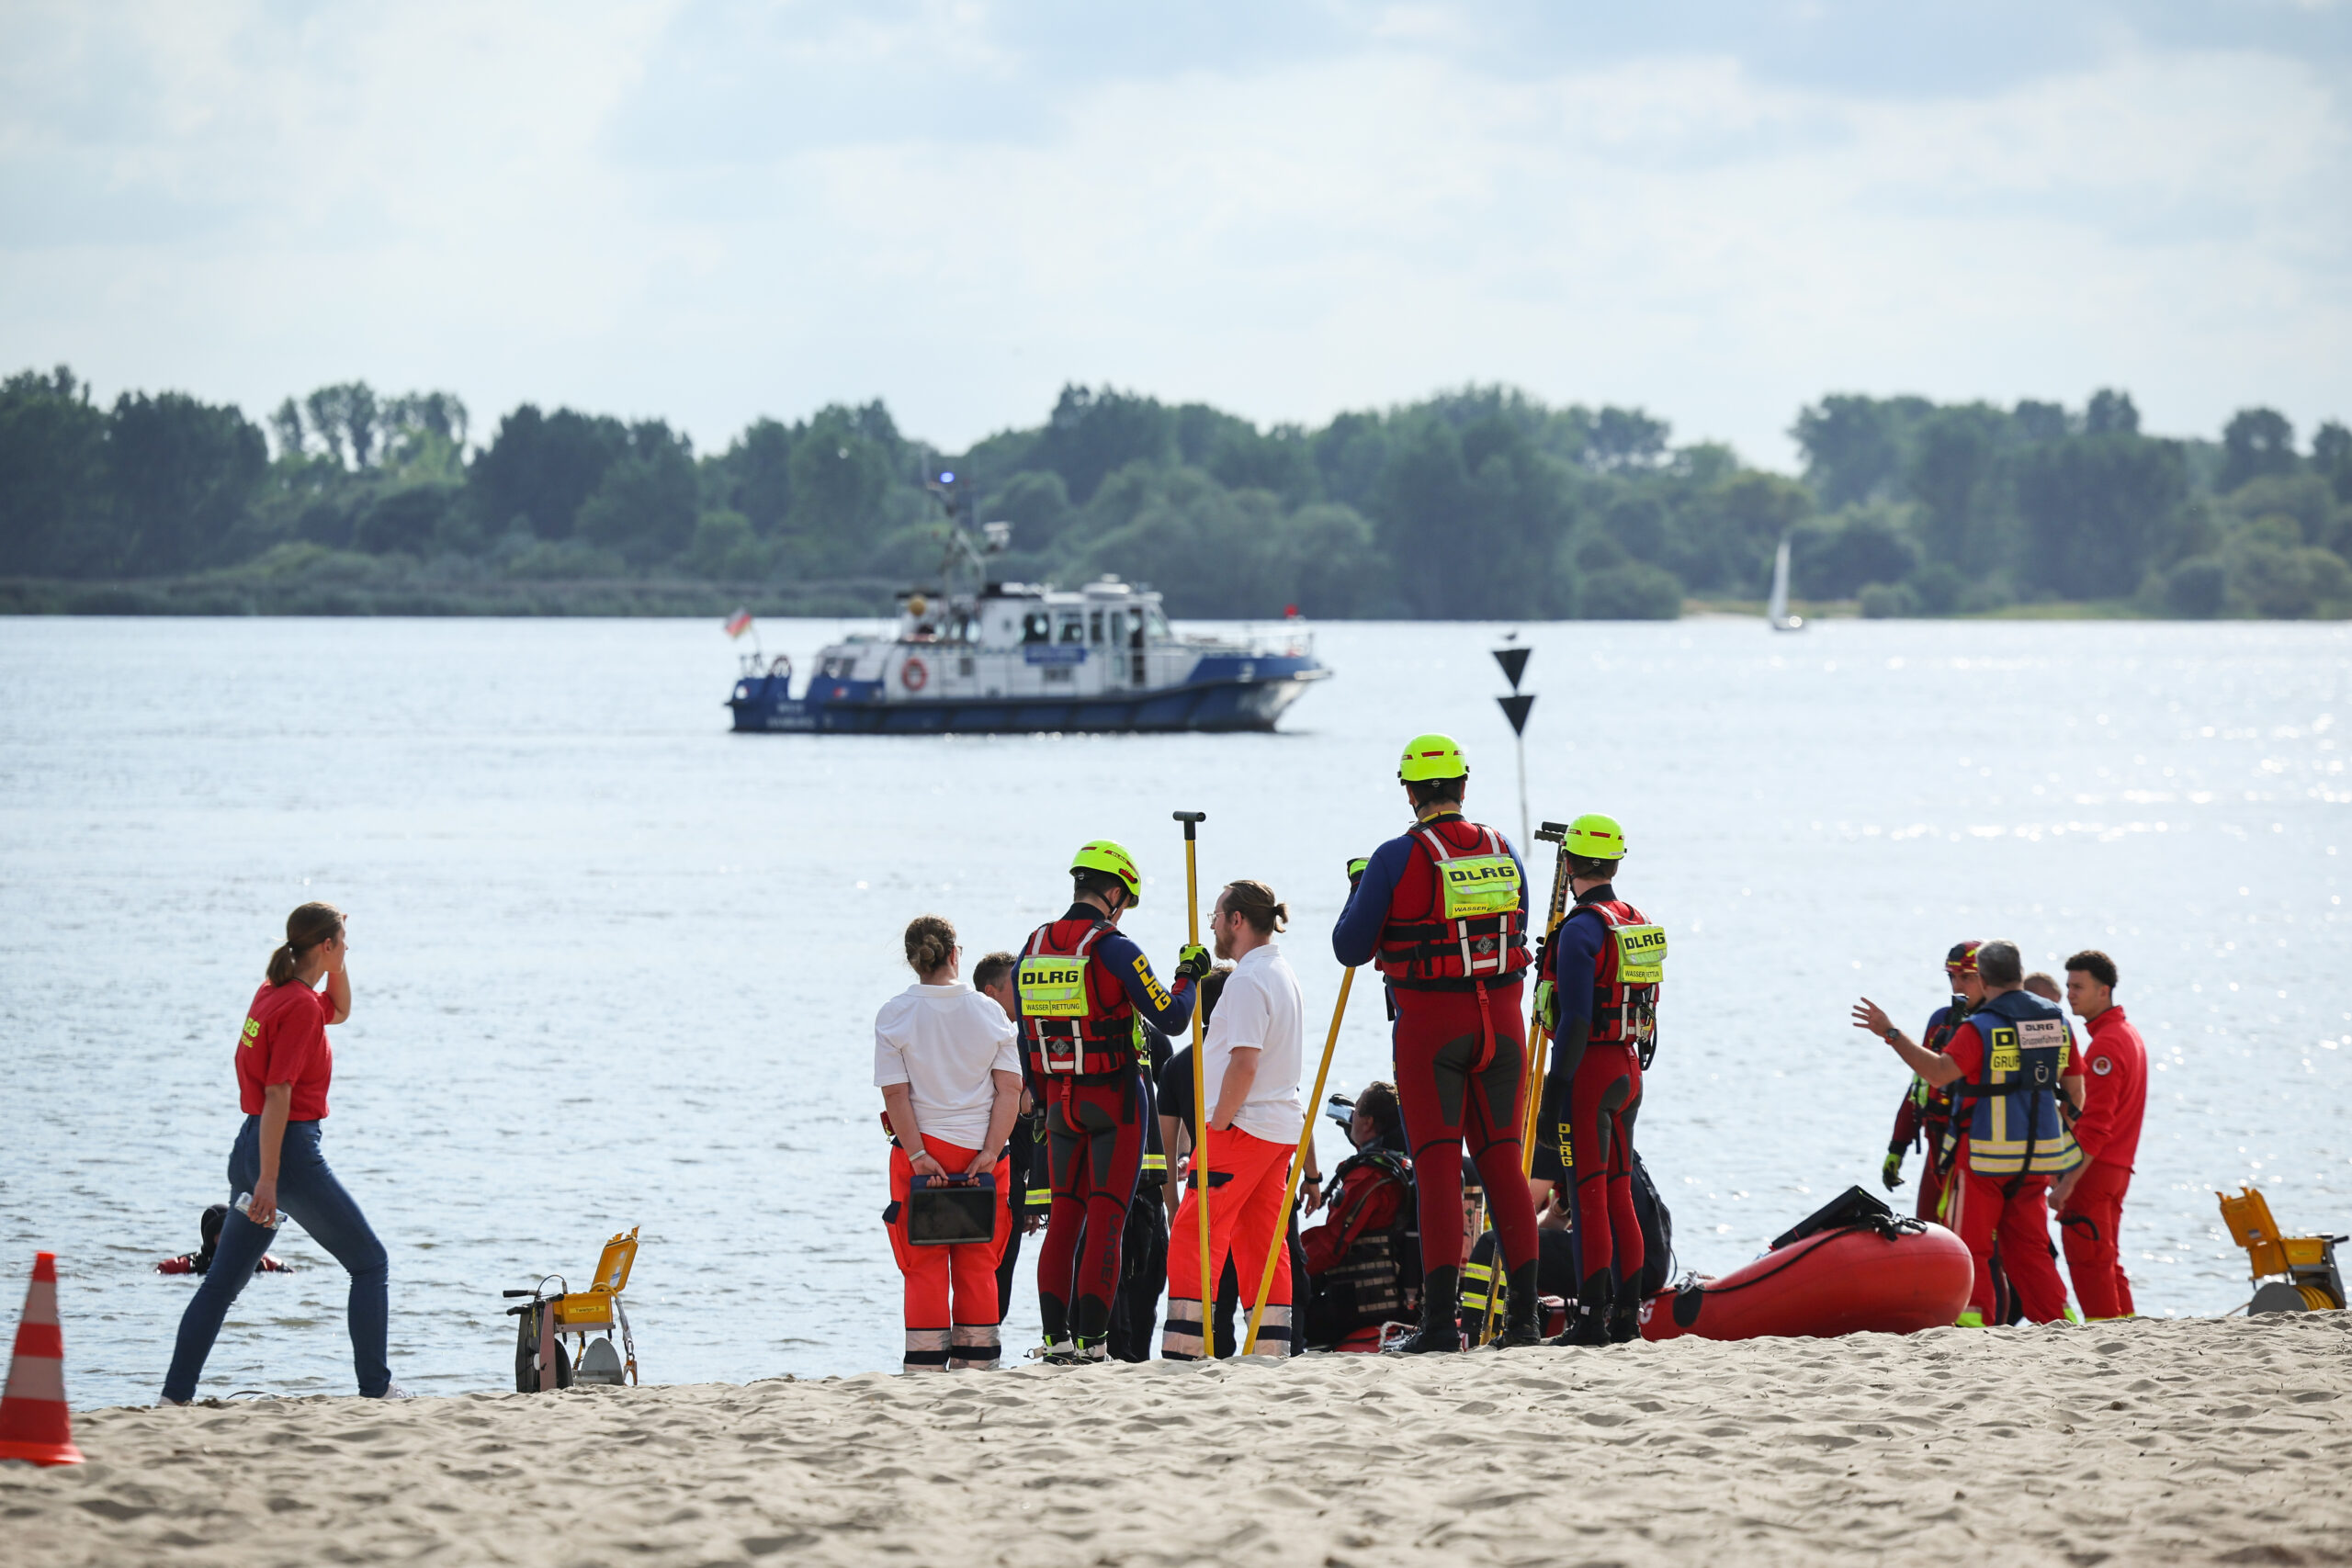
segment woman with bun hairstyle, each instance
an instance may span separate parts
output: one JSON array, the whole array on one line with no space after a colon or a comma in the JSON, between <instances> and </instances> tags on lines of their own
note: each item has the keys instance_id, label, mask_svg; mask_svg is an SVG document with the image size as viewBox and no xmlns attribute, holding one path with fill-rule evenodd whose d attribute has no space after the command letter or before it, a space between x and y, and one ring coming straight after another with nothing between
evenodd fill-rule
<instances>
[{"instance_id":1,"label":"woman with bun hairstyle","mask_svg":"<svg viewBox=\"0 0 2352 1568\"><path fill-rule=\"evenodd\" d=\"M304 903L287 918L286 942L275 950L243 1024L234 1059L243 1120L230 1154L227 1174L233 1209L225 1217L213 1263L185 1312L162 1398L166 1404L188 1404L226 1313L264 1257L280 1217L291 1217L350 1274L348 1318L358 1391L366 1398L410 1398L391 1382L387 1361L389 1262L385 1249L320 1152L333 1061L325 1029L346 1021L352 1009L344 914L330 904Z\"/></svg>"},{"instance_id":2,"label":"woman with bun hairstyle","mask_svg":"<svg viewBox=\"0 0 2352 1568\"><path fill-rule=\"evenodd\" d=\"M905 1371L994 1367L1000 1356L998 1266L1010 1235L1010 1210L1001 1200L1001 1156L1015 1119L1021 1089L1015 1026L996 1001L960 979L960 953L954 928L944 919L927 914L911 921L904 932L904 956L919 981L884 1005L876 1021L876 1085L881 1091L893 1144L889 1168L891 1201L884 1215L893 1251L905 1278ZM917 1176L936 1179L992 1177L999 1184L993 1234L989 1241L945 1246L912 1246L908 1235L910 1197Z\"/></svg>"}]
</instances>

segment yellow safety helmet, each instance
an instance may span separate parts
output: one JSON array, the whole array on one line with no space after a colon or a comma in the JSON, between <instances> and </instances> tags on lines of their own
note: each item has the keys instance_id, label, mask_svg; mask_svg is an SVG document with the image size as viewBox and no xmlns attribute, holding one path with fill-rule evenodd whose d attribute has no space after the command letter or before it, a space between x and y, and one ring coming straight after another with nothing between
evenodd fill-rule
<instances>
[{"instance_id":1,"label":"yellow safety helmet","mask_svg":"<svg viewBox=\"0 0 2352 1568\"><path fill-rule=\"evenodd\" d=\"M1073 873L1083 870L1106 873L1119 879L1128 889L1131 904L1139 904L1141 879L1139 871L1133 858L1124 847L1112 840L1091 840L1081 846L1075 853L1070 868Z\"/></svg>"},{"instance_id":2,"label":"yellow safety helmet","mask_svg":"<svg viewBox=\"0 0 2352 1568\"><path fill-rule=\"evenodd\" d=\"M1458 745L1452 738L1442 734L1432 733L1418 736L1407 744L1400 761L1398 776L1399 782L1409 783L1467 777L1468 770L1466 760Z\"/></svg>"},{"instance_id":3,"label":"yellow safety helmet","mask_svg":"<svg viewBox=\"0 0 2352 1568\"><path fill-rule=\"evenodd\" d=\"M1626 852L1623 829L1614 818L1602 814L1589 813L1578 817L1568 827L1563 842L1566 852L1584 859L1609 860L1621 859Z\"/></svg>"}]
</instances>

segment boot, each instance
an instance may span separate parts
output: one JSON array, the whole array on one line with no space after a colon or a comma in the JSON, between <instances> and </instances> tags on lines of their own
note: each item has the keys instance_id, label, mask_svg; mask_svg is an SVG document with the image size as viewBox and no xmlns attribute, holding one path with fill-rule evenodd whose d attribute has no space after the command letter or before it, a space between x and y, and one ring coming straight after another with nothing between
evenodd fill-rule
<instances>
[{"instance_id":1,"label":"boot","mask_svg":"<svg viewBox=\"0 0 2352 1568\"><path fill-rule=\"evenodd\" d=\"M1459 1314L1459 1270L1454 1267L1442 1267L1427 1272L1423 1284L1420 1328L1394 1348L1403 1354L1446 1353L1463 1349Z\"/></svg>"},{"instance_id":2,"label":"boot","mask_svg":"<svg viewBox=\"0 0 2352 1568\"><path fill-rule=\"evenodd\" d=\"M1552 1341L1553 1345L1566 1347L1607 1345L1608 1341L1608 1320L1614 1303L1613 1280L1609 1271L1601 1269L1587 1277L1579 1287L1577 1304L1565 1332Z\"/></svg>"},{"instance_id":3,"label":"boot","mask_svg":"<svg viewBox=\"0 0 2352 1568\"><path fill-rule=\"evenodd\" d=\"M1497 1344L1503 1348L1540 1345L1544 1341L1537 1322L1540 1307L1537 1280L1538 1264L1532 1260L1509 1271L1505 1302L1505 1324Z\"/></svg>"},{"instance_id":4,"label":"boot","mask_svg":"<svg viewBox=\"0 0 2352 1568\"><path fill-rule=\"evenodd\" d=\"M1630 1282L1617 1291L1607 1322L1609 1342L1612 1344L1629 1343L1641 1338L1640 1314L1643 1303L1637 1283Z\"/></svg>"}]
</instances>

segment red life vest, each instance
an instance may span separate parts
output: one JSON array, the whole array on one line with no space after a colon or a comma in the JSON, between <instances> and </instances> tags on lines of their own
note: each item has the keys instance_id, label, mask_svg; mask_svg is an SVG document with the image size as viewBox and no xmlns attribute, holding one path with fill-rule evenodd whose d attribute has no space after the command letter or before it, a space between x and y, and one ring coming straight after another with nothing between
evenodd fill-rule
<instances>
[{"instance_id":1,"label":"red life vest","mask_svg":"<svg viewBox=\"0 0 2352 1568\"><path fill-rule=\"evenodd\" d=\"M1039 926L1024 946L1013 975L1023 1014L1020 1021L1031 1070L1043 1077L1089 1079L1134 1071L1136 1062L1136 1022L1133 1006L1119 977L1107 972L1091 955L1096 942L1116 929L1110 920L1066 919ZM1047 961L1056 959L1070 961L1059 967Z\"/></svg>"},{"instance_id":2,"label":"red life vest","mask_svg":"<svg viewBox=\"0 0 2352 1568\"><path fill-rule=\"evenodd\" d=\"M1627 1043L1647 1051L1655 1042L1657 1004L1661 987L1665 936L1637 908L1621 899L1577 905L1573 912L1595 911L1609 929L1596 961L1588 1044Z\"/></svg>"},{"instance_id":3,"label":"red life vest","mask_svg":"<svg viewBox=\"0 0 2352 1568\"><path fill-rule=\"evenodd\" d=\"M1416 857L1430 868L1430 892L1423 907L1408 910L1393 902L1375 957L1376 966L1391 984L1406 988L1458 989L1478 982L1506 983L1517 979L1531 960L1526 940L1524 888L1507 846L1494 829L1451 816L1418 826L1411 834Z\"/></svg>"}]
</instances>

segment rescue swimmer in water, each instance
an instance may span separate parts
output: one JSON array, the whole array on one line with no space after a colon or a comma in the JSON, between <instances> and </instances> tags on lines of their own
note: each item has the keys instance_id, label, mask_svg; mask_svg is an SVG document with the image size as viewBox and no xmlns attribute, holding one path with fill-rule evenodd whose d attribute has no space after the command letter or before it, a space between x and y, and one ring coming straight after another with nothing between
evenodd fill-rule
<instances>
[{"instance_id":1,"label":"rescue swimmer in water","mask_svg":"<svg viewBox=\"0 0 2352 1568\"><path fill-rule=\"evenodd\" d=\"M1181 950L1172 986L1162 987L1138 946L1117 930L1122 915L1139 902L1142 879L1134 858L1116 842L1100 839L1081 845L1069 864L1074 900L1064 915L1037 928L1024 943L1014 973L1028 1089L1043 1111L1051 1200L1036 1278L1046 1360L1058 1363L1103 1360L1121 1271L1122 1239L1142 1168L1151 1101L1135 1047L1138 1018L1172 1036L1190 1025L1197 984L1212 965L1206 948L1188 943Z\"/></svg>"}]
</instances>

